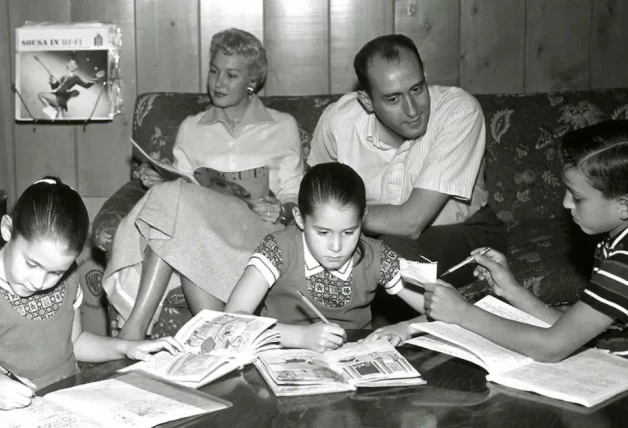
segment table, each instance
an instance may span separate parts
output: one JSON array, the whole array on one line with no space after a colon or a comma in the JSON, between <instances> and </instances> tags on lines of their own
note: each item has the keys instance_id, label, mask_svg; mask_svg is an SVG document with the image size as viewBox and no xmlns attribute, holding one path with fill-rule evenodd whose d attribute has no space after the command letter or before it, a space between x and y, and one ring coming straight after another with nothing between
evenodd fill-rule
<instances>
[{"instance_id":1,"label":"table","mask_svg":"<svg viewBox=\"0 0 628 428\"><path fill-rule=\"evenodd\" d=\"M164 424L163 427L309 427L313 428L332 427L348 428L361 427L496 427L564 427L573 428L616 427L628 425L628 397L620 397L597 409L591 409L487 383L484 370L468 362L412 346L408 345L398 349L428 382L425 386L394 388L361 389L357 392L295 397L275 397L252 364L237 372L232 373L199 390L230 400L234 406L219 412ZM116 370L130 364L130 360L118 360L87 369L82 373L56 383L42 390L41 394L80 384L104 379L114 375Z\"/></svg>"}]
</instances>

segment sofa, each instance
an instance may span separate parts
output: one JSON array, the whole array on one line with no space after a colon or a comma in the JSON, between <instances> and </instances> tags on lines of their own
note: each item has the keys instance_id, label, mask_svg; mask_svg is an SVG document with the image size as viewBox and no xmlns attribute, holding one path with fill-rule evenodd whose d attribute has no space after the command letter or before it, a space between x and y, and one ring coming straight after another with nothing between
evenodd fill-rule
<instances>
[{"instance_id":1,"label":"sofa","mask_svg":"<svg viewBox=\"0 0 628 428\"><path fill-rule=\"evenodd\" d=\"M561 136L567 132L606 119L628 119L628 89L618 89L527 94L476 95L484 113L486 125L487 186L490 192L490 204L507 225L509 234L508 253L510 266L522 284L549 305L567 305L575 302L590 273L596 237L587 236L574 225L569 214L562 206L564 191L558 146ZM208 95L193 93L147 93L137 97L133 119L133 139L147 152L166 162L172 162L172 149L178 127L184 118L202 111L209 105ZM92 238L95 245L107 254L111 255L113 238L118 224L145 192L138 178L135 163L129 181L105 202L93 223ZM312 134L322 110L341 95L262 97L263 102L269 107L292 114L300 125L304 159L308 156ZM153 337L173 334L191 316L180 287L169 293L159 321L153 330ZM473 302L488 292L487 284L477 281L462 288L463 294ZM112 331L116 329L115 311L110 311Z\"/></svg>"}]
</instances>

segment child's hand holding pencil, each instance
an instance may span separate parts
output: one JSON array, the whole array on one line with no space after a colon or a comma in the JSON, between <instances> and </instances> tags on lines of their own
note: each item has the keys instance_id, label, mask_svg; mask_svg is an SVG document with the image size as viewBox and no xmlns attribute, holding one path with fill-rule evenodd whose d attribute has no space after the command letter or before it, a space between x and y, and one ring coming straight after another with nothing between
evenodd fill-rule
<instances>
[{"instance_id":1,"label":"child's hand holding pencil","mask_svg":"<svg viewBox=\"0 0 628 428\"><path fill-rule=\"evenodd\" d=\"M0 410L7 410L25 407L30 405L35 396L36 385L24 378L20 378L7 369L0 367Z\"/></svg>"},{"instance_id":2,"label":"child's hand holding pencil","mask_svg":"<svg viewBox=\"0 0 628 428\"><path fill-rule=\"evenodd\" d=\"M321 321L307 326L305 332L303 339L303 348L313 350L319 352L336 349L343 345L346 340L346 333L343 328L336 324L332 324L304 294L299 290L296 291L304 302Z\"/></svg>"}]
</instances>

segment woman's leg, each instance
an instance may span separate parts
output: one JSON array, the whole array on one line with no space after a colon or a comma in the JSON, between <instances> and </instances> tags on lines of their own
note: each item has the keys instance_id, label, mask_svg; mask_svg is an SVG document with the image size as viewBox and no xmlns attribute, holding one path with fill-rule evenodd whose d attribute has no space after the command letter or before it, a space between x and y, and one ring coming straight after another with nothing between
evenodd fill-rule
<instances>
[{"instance_id":1,"label":"woman's leg","mask_svg":"<svg viewBox=\"0 0 628 428\"><path fill-rule=\"evenodd\" d=\"M194 315L204 309L208 309L218 311L223 311L224 309L225 303L198 287L188 279L182 276L181 279L183 292L193 315Z\"/></svg>"},{"instance_id":2,"label":"woman's leg","mask_svg":"<svg viewBox=\"0 0 628 428\"><path fill-rule=\"evenodd\" d=\"M133 309L128 319L120 332L119 337L123 339L138 340L144 339L151 320L166 290L168 284L174 270L147 245L144 255L138 293Z\"/></svg>"}]
</instances>

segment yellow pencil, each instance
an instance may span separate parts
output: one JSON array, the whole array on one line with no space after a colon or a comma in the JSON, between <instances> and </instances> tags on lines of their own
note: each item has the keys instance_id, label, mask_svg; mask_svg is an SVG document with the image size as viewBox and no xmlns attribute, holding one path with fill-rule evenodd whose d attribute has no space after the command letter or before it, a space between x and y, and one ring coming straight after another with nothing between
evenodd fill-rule
<instances>
[{"instance_id":1,"label":"yellow pencil","mask_svg":"<svg viewBox=\"0 0 628 428\"><path fill-rule=\"evenodd\" d=\"M327 318L317 309L303 293L299 290L297 290L298 293L303 300L312 310L323 322L327 324L331 324Z\"/></svg>"}]
</instances>

